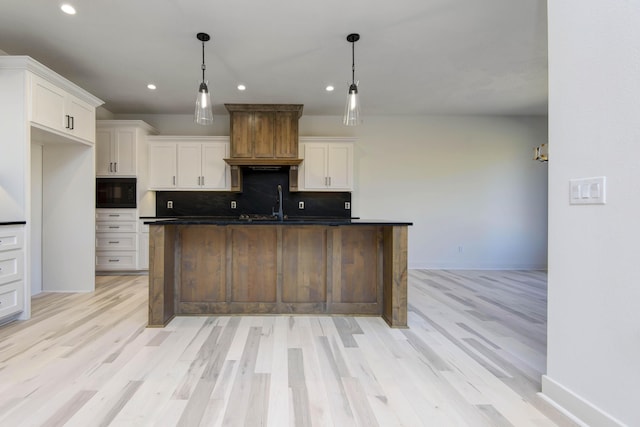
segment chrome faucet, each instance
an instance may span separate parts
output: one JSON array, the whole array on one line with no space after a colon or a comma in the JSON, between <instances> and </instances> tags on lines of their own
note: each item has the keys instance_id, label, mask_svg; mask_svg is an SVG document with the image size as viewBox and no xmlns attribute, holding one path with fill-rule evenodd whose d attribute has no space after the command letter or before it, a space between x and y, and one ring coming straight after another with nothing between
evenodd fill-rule
<instances>
[{"instance_id":1,"label":"chrome faucet","mask_svg":"<svg viewBox=\"0 0 640 427\"><path fill-rule=\"evenodd\" d=\"M272 215L276 216L276 217L279 221L283 221L284 217L283 210L283 205L282 186L278 183L277 190L278 193L276 202L278 205L278 212L275 212L275 209L272 209Z\"/></svg>"}]
</instances>

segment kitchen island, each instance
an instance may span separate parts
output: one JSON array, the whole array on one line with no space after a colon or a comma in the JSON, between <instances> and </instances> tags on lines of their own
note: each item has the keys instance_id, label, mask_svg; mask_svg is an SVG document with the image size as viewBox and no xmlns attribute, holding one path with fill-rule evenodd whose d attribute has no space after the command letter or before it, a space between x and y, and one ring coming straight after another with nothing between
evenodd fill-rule
<instances>
[{"instance_id":1,"label":"kitchen island","mask_svg":"<svg viewBox=\"0 0 640 427\"><path fill-rule=\"evenodd\" d=\"M163 328L175 315L263 314L364 315L381 316L392 327L407 327L407 240L408 222L337 219L296 219L252 221L224 218L177 218L150 222L149 311L148 326Z\"/></svg>"}]
</instances>

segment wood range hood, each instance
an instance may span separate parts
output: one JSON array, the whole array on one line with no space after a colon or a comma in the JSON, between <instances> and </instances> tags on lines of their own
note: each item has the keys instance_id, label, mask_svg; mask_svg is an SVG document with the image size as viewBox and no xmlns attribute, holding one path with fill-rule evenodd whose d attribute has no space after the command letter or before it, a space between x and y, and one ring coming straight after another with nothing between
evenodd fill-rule
<instances>
[{"instance_id":1,"label":"wood range hood","mask_svg":"<svg viewBox=\"0 0 640 427\"><path fill-rule=\"evenodd\" d=\"M268 169L289 168L289 183L290 191L298 191L298 167L302 161L298 156L298 121L302 114L303 105L299 104L224 104L230 115L230 158L224 159L231 168L231 190L242 192L242 175L241 168Z\"/></svg>"}]
</instances>

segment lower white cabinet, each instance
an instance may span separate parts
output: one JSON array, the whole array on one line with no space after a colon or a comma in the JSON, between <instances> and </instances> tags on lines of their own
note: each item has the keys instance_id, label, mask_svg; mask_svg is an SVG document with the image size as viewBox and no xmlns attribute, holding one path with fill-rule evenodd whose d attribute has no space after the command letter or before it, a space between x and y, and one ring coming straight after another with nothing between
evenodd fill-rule
<instances>
[{"instance_id":1,"label":"lower white cabinet","mask_svg":"<svg viewBox=\"0 0 640 427\"><path fill-rule=\"evenodd\" d=\"M96 271L129 271L138 269L138 220L137 209L96 209Z\"/></svg>"},{"instance_id":2,"label":"lower white cabinet","mask_svg":"<svg viewBox=\"0 0 640 427\"><path fill-rule=\"evenodd\" d=\"M12 226L0 226L0 324L11 320L24 310L24 295L25 290L24 275L25 252L24 247L24 226L10 225Z\"/></svg>"}]
</instances>

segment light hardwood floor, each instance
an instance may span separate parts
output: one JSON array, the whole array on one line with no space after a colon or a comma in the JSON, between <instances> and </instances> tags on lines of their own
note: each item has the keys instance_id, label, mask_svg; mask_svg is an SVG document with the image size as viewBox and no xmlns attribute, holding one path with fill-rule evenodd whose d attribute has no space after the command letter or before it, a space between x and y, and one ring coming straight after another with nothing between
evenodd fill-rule
<instances>
[{"instance_id":1,"label":"light hardwood floor","mask_svg":"<svg viewBox=\"0 0 640 427\"><path fill-rule=\"evenodd\" d=\"M409 274L409 329L390 329L380 317L258 316L254 317L177 317L164 329L147 328L147 276L98 276L95 294L44 294L33 298L33 319L0 327L0 426L150 426L230 426L536 426L573 425L539 399L540 377L545 371L546 331L546 273L532 271L450 271L412 270Z\"/></svg>"}]
</instances>

